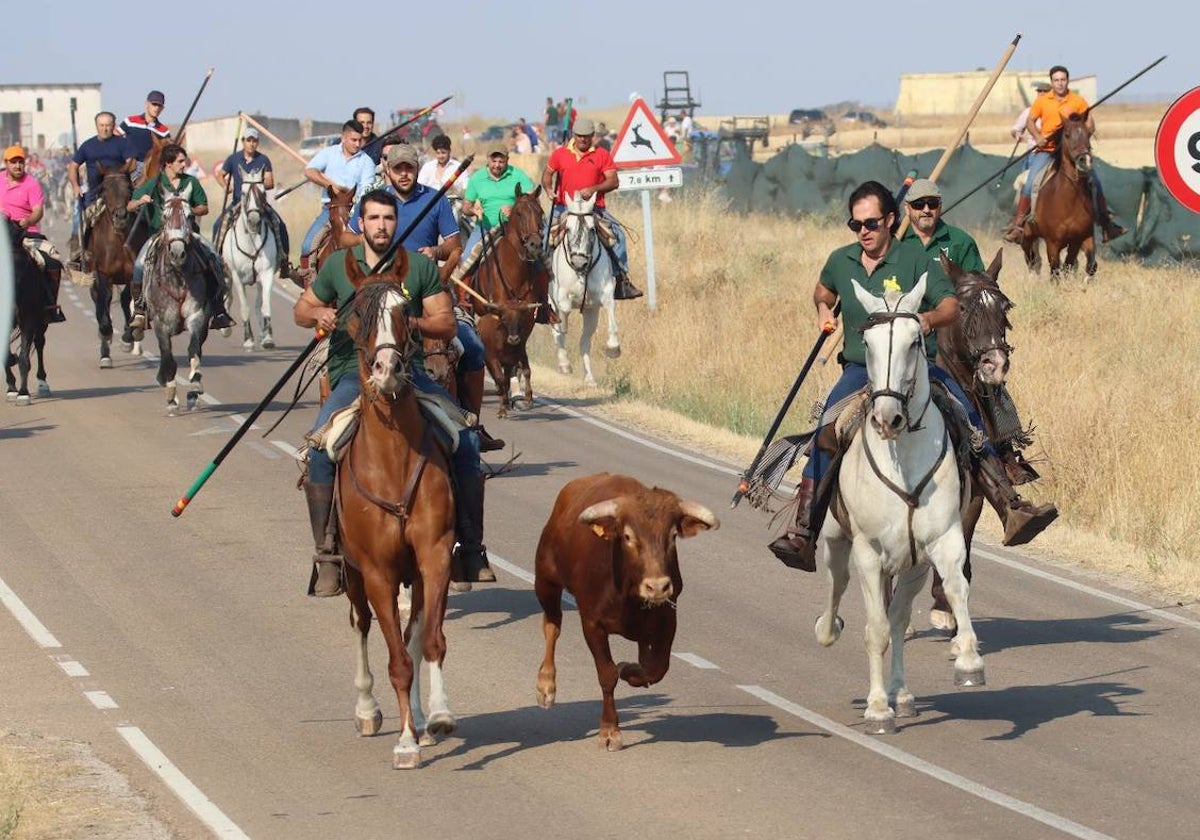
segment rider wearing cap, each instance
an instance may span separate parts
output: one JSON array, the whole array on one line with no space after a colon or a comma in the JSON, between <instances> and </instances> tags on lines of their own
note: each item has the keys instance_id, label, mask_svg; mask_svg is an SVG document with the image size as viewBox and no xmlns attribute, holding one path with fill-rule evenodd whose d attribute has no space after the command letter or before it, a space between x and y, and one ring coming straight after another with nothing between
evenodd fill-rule
<instances>
[{"instance_id":1,"label":"rider wearing cap","mask_svg":"<svg viewBox=\"0 0 1200 840\"><path fill-rule=\"evenodd\" d=\"M921 246L934 261L943 253L965 272L984 272L984 266L977 244L966 231L948 224L941 219L942 199L940 190L936 183L928 179L919 179L913 182L905 197L905 203L910 225L903 238Z\"/></svg>"},{"instance_id":2,"label":"rider wearing cap","mask_svg":"<svg viewBox=\"0 0 1200 840\"><path fill-rule=\"evenodd\" d=\"M259 150L259 131L249 126L242 133L242 151L231 154L213 173L217 181L223 188L232 189L230 210L215 221L213 229L213 239L217 253L221 253L225 228L223 224L224 218L236 208L241 200L243 184L243 175L261 173L263 186L267 191L276 188L272 164L268 156ZM271 205L267 204L264 209L264 216L276 238L278 255L277 259L279 276L286 279L289 275L289 242L286 224Z\"/></svg>"},{"instance_id":3,"label":"rider wearing cap","mask_svg":"<svg viewBox=\"0 0 1200 840\"><path fill-rule=\"evenodd\" d=\"M158 119L165 106L165 96L161 91L152 90L147 95L143 113L125 117L115 132L126 140L129 156L137 162L133 174L133 181L135 185L139 183L143 175L145 158L153 147L154 139L165 140L171 137L169 127Z\"/></svg>"},{"instance_id":4,"label":"rider wearing cap","mask_svg":"<svg viewBox=\"0 0 1200 840\"><path fill-rule=\"evenodd\" d=\"M1020 193L1016 210L1004 237L1007 242L1021 243L1024 238L1023 225L1032 208L1032 192L1044 169L1054 160L1057 147L1057 136L1066 119L1079 116L1085 119L1089 137L1096 129L1088 103L1078 94L1069 90L1069 73L1066 67L1057 64L1049 70L1051 90L1040 95L1030 107L1026 128L1036 142L1036 149L1030 157L1028 175ZM1126 229L1116 223L1114 216L1109 210L1097 173L1093 169L1091 176L1096 192L1096 222L1101 226L1103 242L1107 242L1125 233Z\"/></svg>"},{"instance_id":5,"label":"rider wearing cap","mask_svg":"<svg viewBox=\"0 0 1200 840\"><path fill-rule=\"evenodd\" d=\"M854 189L848 201L851 216L847 225L857 234L856 242L833 251L827 260L813 294L819 330L830 331L836 320L832 308L841 299L844 345L841 376L826 398L825 412L868 385L862 330L868 316L852 291L851 281L856 279L865 290L879 297L889 290L910 292L925 274L926 286L918 317L924 334L930 379L941 382L967 412L976 433L983 438L982 420L951 375L933 364L937 351L936 329L953 325L960 313L954 287L939 263L911 239L896 241L891 234L898 213L894 197L886 186L871 180ZM823 433L837 418L822 414L797 493L796 524L768 546L774 555L789 567L815 572L815 539L820 528L825 498L816 509L813 504L816 488L828 470L837 447ZM1020 498L986 441L973 473L996 510L1004 511L1005 545L1024 544L1058 517L1053 505L1035 506Z\"/></svg>"},{"instance_id":6,"label":"rider wearing cap","mask_svg":"<svg viewBox=\"0 0 1200 840\"><path fill-rule=\"evenodd\" d=\"M27 249L41 252L47 286L46 317L50 323L60 323L66 320L57 304L57 299L63 265L60 258L53 246L40 232L38 225L44 214L44 191L37 179L26 173L26 152L21 145L13 145L6 149L3 156L5 170L4 181L0 189L0 212L19 227L23 234L24 245Z\"/></svg>"},{"instance_id":7,"label":"rider wearing cap","mask_svg":"<svg viewBox=\"0 0 1200 840\"><path fill-rule=\"evenodd\" d=\"M102 110L95 117L96 135L84 141L71 158L67 171L67 177L76 199L70 243L70 260L75 268L82 268L83 254L87 249L90 230L89 214L83 212L102 196L103 169L114 173L123 169L130 173L133 169L133 156L125 139L115 134L116 122L114 113ZM87 181L87 191L83 190L79 177L80 167L84 167Z\"/></svg>"},{"instance_id":8,"label":"rider wearing cap","mask_svg":"<svg viewBox=\"0 0 1200 840\"><path fill-rule=\"evenodd\" d=\"M607 219L614 238L610 244L604 236L599 237L611 259L616 279L614 299L630 299L641 297L643 293L630 282L627 247L623 228L608 215L605 206L605 194L616 190L619 185L616 165L608 151L595 145L595 127L592 120L586 117L577 117L574 122L572 139L552 153L541 179L543 188L554 197L552 210L548 224L553 225L564 210L569 197L576 197L586 200L596 194L595 213L602 218Z\"/></svg>"}]
</instances>

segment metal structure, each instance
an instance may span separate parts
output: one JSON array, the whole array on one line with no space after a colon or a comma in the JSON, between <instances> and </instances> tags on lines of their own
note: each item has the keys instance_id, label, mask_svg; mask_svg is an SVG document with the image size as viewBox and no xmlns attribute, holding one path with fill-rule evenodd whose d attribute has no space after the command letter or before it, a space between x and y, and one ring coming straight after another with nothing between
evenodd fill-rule
<instances>
[{"instance_id":1,"label":"metal structure","mask_svg":"<svg viewBox=\"0 0 1200 840\"><path fill-rule=\"evenodd\" d=\"M745 147L748 155L752 157L755 142L761 142L764 148L769 147L770 116L735 116L721 121L718 127L718 137L722 140L729 140L738 145Z\"/></svg>"},{"instance_id":2,"label":"metal structure","mask_svg":"<svg viewBox=\"0 0 1200 840\"><path fill-rule=\"evenodd\" d=\"M663 96L657 104L660 114L660 121L665 123L669 115L676 113L681 110L686 111L694 119L696 109L700 107L701 103L693 97L690 87L689 73L685 71L663 71Z\"/></svg>"}]
</instances>

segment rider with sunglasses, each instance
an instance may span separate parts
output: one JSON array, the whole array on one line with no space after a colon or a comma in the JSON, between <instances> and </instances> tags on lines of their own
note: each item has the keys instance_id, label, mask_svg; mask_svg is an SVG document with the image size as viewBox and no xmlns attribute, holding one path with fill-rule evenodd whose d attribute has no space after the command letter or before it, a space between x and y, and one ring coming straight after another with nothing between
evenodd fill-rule
<instances>
[{"instance_id":1,"label":"rider with sunglasses","mask_svg":"<svg viewBox=\"0 0 1200 840\"><path fill-rule=\"evenodd\" d=\"M930 377L942 383L964 409L979 438L984 438L982 420L958 385L947 372L934 364L937 352L936 329L953 324L960 314L955 289L939 262L911 239L896 240L892 237L898 214L895 198L885 185L870 180L854 190L849 199L850 220L846 223L858 241L833 251L822 270L813 295L819 330L831 330L836 321L832 308L841 300L844 347L839 357L843 373L826 398L825 409L814 435L797 494L795 526L768 545L773 554L789 567L816 572L815 545L829 491L828 482L817 505L813 504L816 489L832 464L839 445L830 436L837 412L829 409L868 386L862 330L868 315L853 293L851 280L856 280L866 291L881 297L888 291L910 292L926 274L926 288L918 316L923 330ZM985 456L979 457L974 474L991 500L992 494L1003 500L996 508L1005 511L1006 545L1027 542L1058 516L1053 506L1036 507L1019 498L985 440Z\"/></svg>"},{"instance_id":2,"label":"rider with sunglasses","mask_svg":"<svg viewBox=\"0 0 1200 840\"><path fill-rule=\"evenodd\" d=\"M940 190L934 181L927 179L917 179L907 193L905 201L910 226L902 241L920 244L932 260L937 260L940 254L944 253L967 273L985 271L977 244L967 232L941 221L942 201Z\"/></svg>"}]
</instances>

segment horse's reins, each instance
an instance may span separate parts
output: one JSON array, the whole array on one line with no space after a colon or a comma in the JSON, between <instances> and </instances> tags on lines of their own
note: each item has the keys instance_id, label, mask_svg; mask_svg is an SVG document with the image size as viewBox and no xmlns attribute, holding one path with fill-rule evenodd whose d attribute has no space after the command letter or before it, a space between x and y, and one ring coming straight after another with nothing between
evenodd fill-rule
<instances>
[{"instance_id":1,"label":"horse's reins","mask_svg":"<svg viewBox=\"0 0 1200 840\"><path fill-rule=\"evenodd\" d=\"M891 388L892 360L894 355L892 349L894 338L894 323L902 319L916 320L920 328L920 317L914 313L900 312L878 312L868 315L861 332L886 323L889 327L887 380L885 388L872 390L869 394L871 405L880 396L890 396L900 401L904 414L906 431L913 432L925 428L921 425L933 397L928 398L914 426L909 414L909 403L915 391L915 378L909 384L907 392L902 393ZM926 359L923 334L919 340L923 357Z\"/></svg>"},{"instance_id":2,"label":"horse's reins","mask_svg":"<svg viewBox=\"0 0 1200 840\"><path fill-rule=\"evenodd\" d=\"M256 195L255 189L258 184L251 184L238 207L237 220L231 220L232 232L235 247L239 253L248 258L253 263L264 250L268 237L263 235L257 247L252 253L247 251L241 246L238 236L238 222L250 212L243 206L250 195ZM265 221L262 216L266 214L265 199L258 209L260 214L260 227ZM245 225L249 228L248 220Z\"/></svg>"}]
</instances>

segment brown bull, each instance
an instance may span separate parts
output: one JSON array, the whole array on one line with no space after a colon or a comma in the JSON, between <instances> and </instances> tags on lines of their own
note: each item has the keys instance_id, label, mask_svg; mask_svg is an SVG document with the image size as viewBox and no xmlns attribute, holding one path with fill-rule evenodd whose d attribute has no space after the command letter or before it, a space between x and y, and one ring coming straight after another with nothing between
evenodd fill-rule
<instances>
[{"instance_id":1,"label":"brown bull","mask_svg":"<svg viewBox=\"0 0 1200 840\"><path fill-rule=\"evenodd\" d=\"M717 517L705 507L659 488L649 489L632 477L601 473L573 480L562 488L540 539L536 554L535 591L544 612L545 655L537 679L537 699L542 708L552 707L556 693L555 645L562 629L561 595L565 588L577 601L586 642L594 658L603 695L599 745L613 752L623 746L613 694L618 678L638 688L659 682L669 669L671 648L676 629L676 607L683 586L676 550L676 539L719 527ZM616 633L638 643L638 663L613 663L608 637Z\"/></svg>"}]
</instances>

